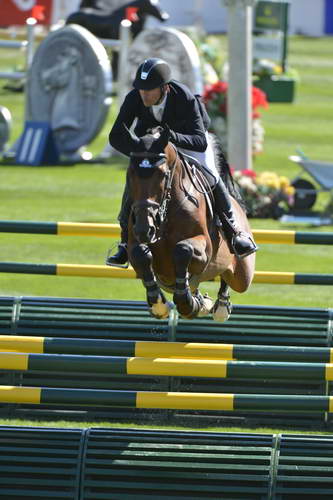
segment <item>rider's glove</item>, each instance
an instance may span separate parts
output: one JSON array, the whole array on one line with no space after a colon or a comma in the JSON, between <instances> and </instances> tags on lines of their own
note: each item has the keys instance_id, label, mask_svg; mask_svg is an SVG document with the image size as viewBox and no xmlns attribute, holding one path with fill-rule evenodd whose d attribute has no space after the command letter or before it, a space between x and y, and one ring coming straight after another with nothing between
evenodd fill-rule
<instances>
[{"instance_id":1,"label":"rider's glove","mask_svg":"<svg viewBox=\"0 0 333 500\"><path fill-rule=\"evenodd\" d=\"M169 135L169 139L171 142L175 142L177 141L177 137L175 132L174 131L170 129L169 125L166 122L163 126L164 130L167 131L168 135Z\"/></svg>"}]
</instances>

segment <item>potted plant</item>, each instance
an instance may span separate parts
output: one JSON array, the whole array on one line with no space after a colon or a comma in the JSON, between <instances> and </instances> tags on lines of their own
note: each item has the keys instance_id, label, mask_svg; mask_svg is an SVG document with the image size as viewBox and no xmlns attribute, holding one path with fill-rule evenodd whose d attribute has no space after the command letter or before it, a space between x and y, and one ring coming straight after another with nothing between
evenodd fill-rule
<instances>
[{"instance_id":1,"label":"potted plant","mask_svg":"<svg viewBox=\"0 0 333 500\"><path fill-rule=\"evenodd\" d=\"M269 102L284 102L288 103L293 101L295 97L295 84L298 78L295 70L289 69L283 73L282 67L267 59L255 59L253 63L253 81L254 85L264 91Z\"/></svg>"}]
</instances>

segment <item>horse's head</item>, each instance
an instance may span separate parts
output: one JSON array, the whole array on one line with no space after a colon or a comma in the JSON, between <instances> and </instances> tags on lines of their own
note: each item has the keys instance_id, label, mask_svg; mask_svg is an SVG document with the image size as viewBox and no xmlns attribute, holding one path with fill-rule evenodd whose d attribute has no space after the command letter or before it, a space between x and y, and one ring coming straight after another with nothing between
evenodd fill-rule
<instances>
[{"instance_id":1,"label":"horse's head","mask_svg":"<svg viewBox=\"0 0 333 500\"><path fill-rule=\"evenodd\" d=\"M169 19L169 15L161 8L159 0L138 0L129 4L137 9L136 14L136 21L132 22L131 31L132 35L134 38L144 29L147 17L151 16L163 22Z\"/></svg>"},{"instance_id":2,"label":"horse's head","mask_svg":"<svg viewBox=\"0 0 333 500\"><path fill-rule=\"evenodd\" d=\"M160 21L165 21L169 19L169 14L168 14L161 8L159 0L139 0L138 5L139 9L138 11L138 15L141 15L140 14L145 16L150 15L156 18Z\"/></svg>"},{"instance_id":3,"label":"horse's head","mask_svg":"<svg viewBox=\"0 0 333 500\"><path fill-rule=\"evenodd\" d=\"M128 173L130 189L133 202L133 228L136 239L141 243L153 243L157 241L158 237L158 230L163 222L165 213L166 205L171 189L172 168L170 169L169 164L172 163L172 156L173 148L168 147L169 131L158 127L144 136L139 138L127 130L129 138L133 145Z\"/></svg>"}]
</instances>

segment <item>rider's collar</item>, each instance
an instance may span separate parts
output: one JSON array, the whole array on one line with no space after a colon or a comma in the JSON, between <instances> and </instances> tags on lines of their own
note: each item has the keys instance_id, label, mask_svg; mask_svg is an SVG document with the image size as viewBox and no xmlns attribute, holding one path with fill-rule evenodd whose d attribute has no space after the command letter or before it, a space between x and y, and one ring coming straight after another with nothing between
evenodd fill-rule
<instances>
[{"instance_id":1,"label":"rider's collar","mask_svg":"<svg viewBox=\"0 0 333 500\"><path fill-rule=\"evenodd\" d=\"M151 105L151 110L154 116L157 121L161 122L164 110L166 104L167 98L168 93L166 91L165 93L161 100L156 104L152 106Z\"/></svg>"}]
</instances>

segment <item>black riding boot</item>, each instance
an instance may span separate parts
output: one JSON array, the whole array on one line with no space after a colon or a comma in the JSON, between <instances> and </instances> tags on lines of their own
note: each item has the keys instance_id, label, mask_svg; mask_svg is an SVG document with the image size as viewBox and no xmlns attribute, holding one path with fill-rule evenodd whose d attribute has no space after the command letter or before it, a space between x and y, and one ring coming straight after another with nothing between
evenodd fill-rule
<instances>
[{"instance_id":1,"label":"black riding boot","mask_svg":"<svg viewBox=\"0 0 333 500\"><path fill-rule=\"evenodd\" d=\"M119 243L117 252L113 255L107 255L106 261L106 265L110 266L121 267L127 267L128 263L127 243L128 241L128 220L130 215L132 203L129 193L128 184L126 179L125 187L122 199L121 208L118 218L120 224L121 230L121 242Z\"/></svg>"},{"instance_id":2,"label":"black riding boot","mask_svg":"<svg viewBox=\"0 0 333 500\"><path fill-rule=\"evenodd\" d=\"M243 258L257 251L258 248L250 234L241 230L235 222L233 211L228 192L221 178L218 182L213 190L215 205L215 210L221 221L231 252L235 254L239 258Z\"/></svg>"}]
</instances>

